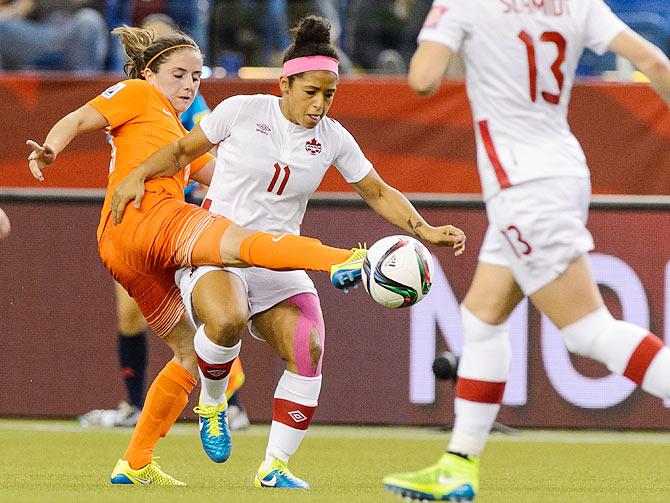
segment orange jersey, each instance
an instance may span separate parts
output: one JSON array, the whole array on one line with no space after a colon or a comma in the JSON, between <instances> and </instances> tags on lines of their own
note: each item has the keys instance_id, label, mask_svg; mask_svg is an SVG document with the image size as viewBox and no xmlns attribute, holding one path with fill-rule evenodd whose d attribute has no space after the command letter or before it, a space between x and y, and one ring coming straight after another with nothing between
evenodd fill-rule
<instances>
[{"instance_id":1,"label":"orange jersey","mask_svg":"<svg viewBox=\"0 0 670 503\"><path fill-rule=\"evenodd\" d=\"M110 126L110 135L112 139L112 155L110 165L107 193L101 215L101 222L98 232L98 240L110 213L110 204L114 188L135 168L161 147L176 141L185 136L187 132L180 121L169 101L155 88L145 80L133 79L117 83L89 102L92 106L106 118ZM184 200L183 192L191 173L195 173L213 157L208 153L170 177L158 178L146 182L147 192ZM141 206L155 204L158 198L145 198Z\"/></svg>"}]
</instances>

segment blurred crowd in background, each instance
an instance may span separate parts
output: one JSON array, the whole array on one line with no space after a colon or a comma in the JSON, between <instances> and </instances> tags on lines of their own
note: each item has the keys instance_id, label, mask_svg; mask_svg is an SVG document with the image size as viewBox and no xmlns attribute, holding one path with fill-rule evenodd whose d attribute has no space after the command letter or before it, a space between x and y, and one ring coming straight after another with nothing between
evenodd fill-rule
<instances>
[{"instance_id":1,"label":"blurred crowd in background","mask_svg":"<svg viewBox=\"0 0 670 503\"><path fill-rule=\"evenodd\" d=\"M192 36L200 46L215 76L236 75L240 67L280 67L281 52L289 45L288 28L305 14L315 13L331 19L333 37L340 50L343 74L377 73L388 74L405 74L422 23L433 0L0 0L0 71L42 71L123 72L123 55L119 44L109 33L111 29L122 24L139 26L156 19L173 24ZM670 0L605 0L627 24L670 54ZM587 51L577 72L583 76L597 76L620 67L613 55L597 56Z\"/></svg>"}]
</instances>

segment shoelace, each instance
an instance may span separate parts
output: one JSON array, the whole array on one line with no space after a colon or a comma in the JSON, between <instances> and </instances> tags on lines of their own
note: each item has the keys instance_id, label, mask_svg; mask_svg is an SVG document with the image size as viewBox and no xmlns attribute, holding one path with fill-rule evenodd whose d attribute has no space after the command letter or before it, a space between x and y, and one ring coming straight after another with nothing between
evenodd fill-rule
<instances>
[{"instance_id":1,"label":"shoelace","mask_svg":"<svg viewBox=\"0 0 670 503\"><path fill-rule=\"evenodd\" d=\"M365 243L361 244L359 241L357 248L352 248L351 251L353 253L349 260L349 262L353 262L362 259L364 259L367 254L367 244Z\"/></svg>"},{"instance_id":2,"label":"shoelace","mask_svg":"<svg viewBox=\"0 0 670 503\"><path fill-rule=\"evenodd\" d=\"M219 415L219 412L216 407L212 406L202 406L199 405L193 408L193 411L203 418L208 419L207 429L208 433L212 436L219 436L221 433L221 427Z\"/></svg>"},{"instance_id":3,"label":"shoelace","mask_svg":"<svg viewBox=\"0 0 670 503\"><path fill-rule=\"evenodd\" d=\"M277 463L276 466L271 467L282 475L286 477L296 479L297 477L289 470L287 465L283 463Z\"/></svg>"}]
</instances>

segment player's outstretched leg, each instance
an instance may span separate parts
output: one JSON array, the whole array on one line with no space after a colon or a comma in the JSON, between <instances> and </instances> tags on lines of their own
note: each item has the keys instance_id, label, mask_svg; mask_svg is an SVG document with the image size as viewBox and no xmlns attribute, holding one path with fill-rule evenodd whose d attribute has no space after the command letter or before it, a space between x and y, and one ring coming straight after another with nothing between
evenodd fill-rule
<instances>
[{"instance_id":1,"label":"player's outstretched leg","mask_svg":"<svg viewBox=\"0 0 670 503\"><path fill-rule=\"evenodd\" d=\"M463 457L450 453L445 453L436 464L419 471L395 474L387 476L383 479L384 488L406 498L417 500L459 501L463 502L472 501L478 492L479 482L479 457Z\"/></svg>"},{"instance_id":2,"label":"player's outstretched leg","mask_svg":"<svg viewBox=\"0 0 670 503\"><path fill-rule=\"evenodd\" d=\"M338 288L346 290L357 285L361 279L361 271L367 251L364 245L348 250L326 246L316 239L288 234L275 234L260 232L256 232L245 236L241 240L237 256L248 265L280 270L302 269L329 272L332 284ZM201 256L211 257L211 249L208 256L195 249L193 255L193 264L197 264ZM225 244L225 240L222 240L221 257L227 257L231 254ZM231 235L230 240L235 241Z\"/></svg>"},{"instance_id":3,"label":"player's outstretched leg","mask_svg":"<svg viewBox=\"0 0 670 503\"><path fill-rule=\"evenodd\" d=\"M137 470L132 469L127 460L119 459L111 475L111 483L115 485L157 485L180 486L186 486L186 484L163 472L159 465L154 461Z\"/></svg>"}]
</instances>

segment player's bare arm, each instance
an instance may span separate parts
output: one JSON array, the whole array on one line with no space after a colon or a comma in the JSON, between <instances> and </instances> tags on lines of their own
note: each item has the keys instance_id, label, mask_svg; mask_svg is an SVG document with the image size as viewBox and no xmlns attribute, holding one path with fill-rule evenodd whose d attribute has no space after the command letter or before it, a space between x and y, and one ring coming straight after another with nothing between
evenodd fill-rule
<instances>
[{"instance_id":1,"label":"player's bare arm","mask_svg":"<svg viewBox=\"0 0 670 503\"><path fill-rule=\"evenodd\" d=\"M112 218L115 223L120 223L126 206L130 201L134 201L135 207L139 208L144 195L145 188L144 184L146 180L155 178L172 176L191 162L206 153L214 147L202 131L199 124L185 136L178 141L167 145L158 150L148 158L137 168L132 171L115 189L111 202Z\"/></svg>"},{"instance_id":2,"label":"player's bare arm","mask_svg":"<svg viewBox=\"0 0 670 503\"><path fill-rule=\"evenodd\" d=\"M33 150L28 157L30 171L39 182L44 180L42 169L54 162L58 154L76 137L87 132L102 129L109 125L107 119L91 105L86 104L62 118L52 127L42 145L32 140L27 140L26 144Z\"/></svg>"},{"instance_id":3,"label":"player's bare arm","mask_svg":"<svg viewBox=\"0 0 670 503\"><path fill-rule=\"evenodd\" d=\"M650 79L651 83L660 96L670 105L670 61L660 48L657 47L632 30L628 29L616 36L608 48L628 60Z\"/></svg>"},{"instance_id":4,"label":"player's bare arm","mask_svg":"<svg viewBox=\"0 0 670 503\"><path fill-rule=\"evenodd\" d=\"M411 60L408 75L408 82L411 88L420 95L431 95L437 90L446 71L452 55L452 50L448 47L440 43L429 41L423 41L419 45Z\"/></svg>"},{"instance_id":5,"label":"player's bare arm","mask_svg":"<svg viewBox=\"0 0 670 503\"><path fill-rule=\"evenodd\" d=\"M401 192L385 183L373 168L361 181L353 184L355 190L375 212L390 223L406 232L435 245L453 247L457 256L464 252L466 237L462 230L450 225L440 226L435 227L427 223L412 204Z\"/></svg>"}]
</instances>

